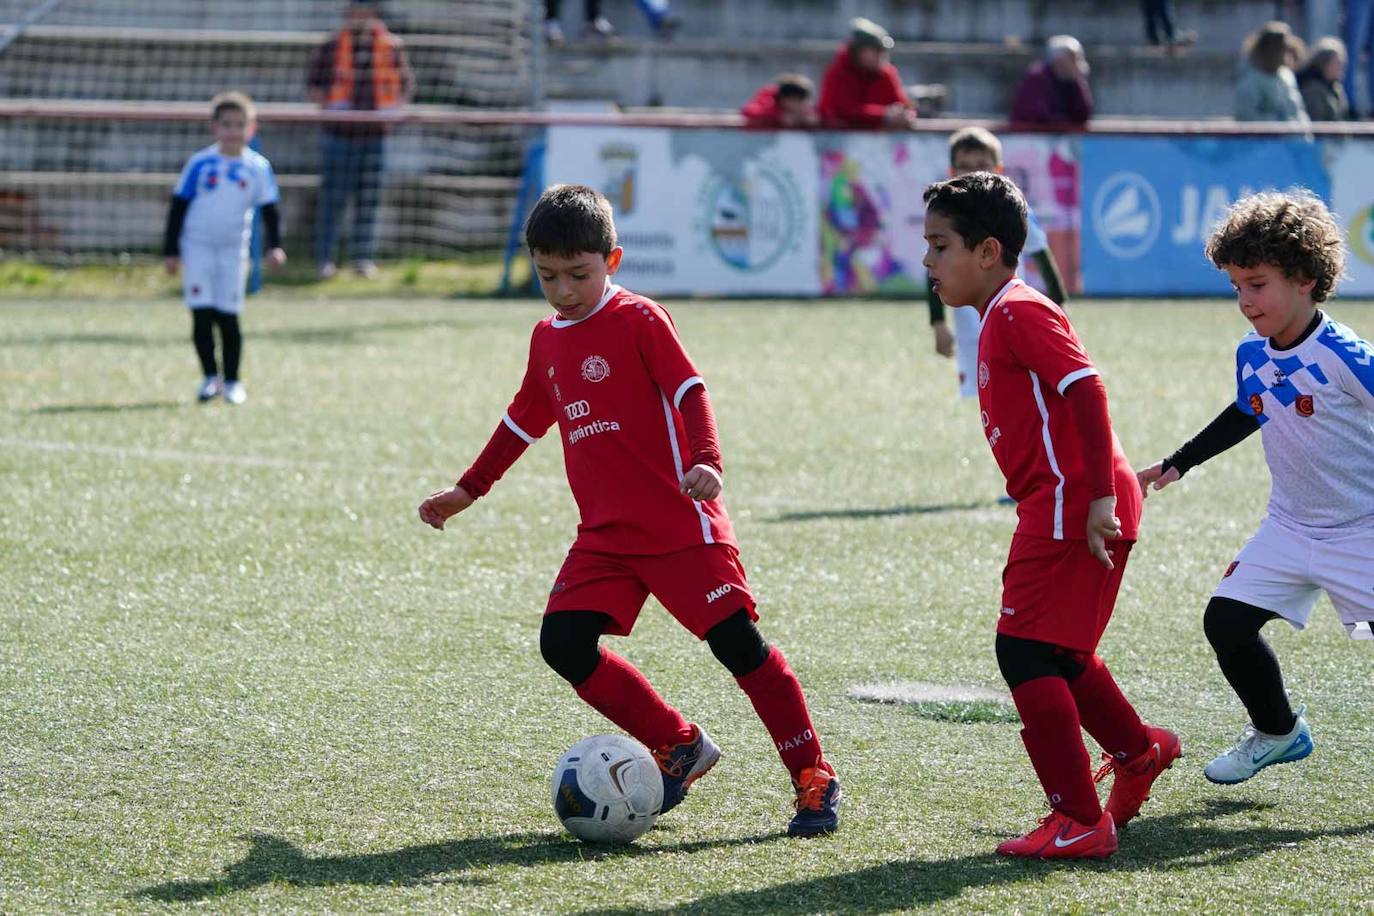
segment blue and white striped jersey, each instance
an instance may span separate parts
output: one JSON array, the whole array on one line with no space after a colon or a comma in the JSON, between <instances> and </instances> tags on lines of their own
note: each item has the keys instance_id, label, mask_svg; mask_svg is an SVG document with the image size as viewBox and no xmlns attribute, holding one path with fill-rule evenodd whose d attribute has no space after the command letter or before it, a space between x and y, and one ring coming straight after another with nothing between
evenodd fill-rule
<instances>
[{"instance_id":1,"label":"blue and white striped jersey","mask_svg":"<svg viewBox=\"0 0 1374 916\"><path fill-rule=\"evenodd\" d=\"M272 167L266 158L253 150L245 148L239 157L225 157L215 145L211 145L194 154L185 165L174 189L175 196L190 201L181 238L182 243L217 246L247 244L256 207L279 201L279 193Z\"/></svg>"},{"instance_id":2,"label":"blue and white striped jersey","mask_svg":"<svg viewBox=\"0 0 1374 916\"><path fill-rule=\"evenodd\" d=\"M1348 327L1324 314L1317 328L1297 344L1282 350L1274 348L1269 340L1251 331L1237 348L1237 406L1259 420L1266 460L1273 480L1268 513L1279 523L1319 540L1356 530L1374 529L1374 348Z\"/></svg>"}]
</instances>

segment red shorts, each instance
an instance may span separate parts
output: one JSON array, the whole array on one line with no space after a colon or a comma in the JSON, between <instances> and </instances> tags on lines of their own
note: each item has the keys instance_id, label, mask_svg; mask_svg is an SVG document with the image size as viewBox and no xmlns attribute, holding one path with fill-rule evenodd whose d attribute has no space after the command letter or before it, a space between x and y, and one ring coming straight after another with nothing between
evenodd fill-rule
<instances>
[{"instance_id":1,"label":"red shorts","mask_svg":"<svg viewBox=\"0 0 1374 916\"><path fill-rule=\"evenodd\" d=\"M1089 653L1094 653L1111 617L1133 541L1121 540L1106 542L1115 567L1108 571L1089 550L1085 540L1057 540L1016 534L1013 538L1003 577L1002 607L997 632Z\"/></svg>"},{"instance_id":2,"label":"red shorts","mask_svg":"<svg viewBox=\"0 0 1374 916\"><path fill-rule=\"evenodd\" d=\"M562 611L597 611L609 615L613 622L607 633L624 636L630 633L647 597L652 593L681 624L702 640L710 629L743 608L757 621L754 602L735 548L722 544L700 545L663 555L644 556L602 553L573 548L559 572L545 611L546 615Z\"/></svg>"}]
</instances>

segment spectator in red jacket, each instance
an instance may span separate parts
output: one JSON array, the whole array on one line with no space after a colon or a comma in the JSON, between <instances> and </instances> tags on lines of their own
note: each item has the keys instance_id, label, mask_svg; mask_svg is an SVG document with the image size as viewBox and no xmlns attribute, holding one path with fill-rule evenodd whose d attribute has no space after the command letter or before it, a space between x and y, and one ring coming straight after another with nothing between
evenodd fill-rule
<instances>
[{"instance_id":1,"label":"spectator in red jacket","mask_svg":"<svg viewBox=\"0 0 1374 916\"><path fill-rule=\"evenodd\" d=\"M1087 78L1090 69L1078 39L1068 35L1057 35L1047 41L1045 58L1029 67L1015 94L1010 117L1011 122L1073 126L1082 126L1093 114L1093 101Z\"/></svg>"},{"instance_id":2,"label":"spectator in red jacket","mask_svg":"<svg viewBox=\"0 0 1374 916\"><path fill-rule=\"evenodd\" d=\"M827 68L822 81L819 106L821 120L829 127L908 129L916 122L916 107L908 96L895 67L890 62L889 53L894 43L887 31L865 17L851 19L851 36L846 45L841 47Z\"/></svg>"},{"instance_id":3,"label":"spectator in red jacket","mask_svg":"<svg viewBox=\"0 0 1374 916\"><path fill-rule=\"evenodd\" d=\"M774 129L812 127L817 125L819 121L814 102L814 86L811 80L800 74L787 73L778 77L775 83L763 87L740 110L749 127Z\"/></svg>"}]
</instances>

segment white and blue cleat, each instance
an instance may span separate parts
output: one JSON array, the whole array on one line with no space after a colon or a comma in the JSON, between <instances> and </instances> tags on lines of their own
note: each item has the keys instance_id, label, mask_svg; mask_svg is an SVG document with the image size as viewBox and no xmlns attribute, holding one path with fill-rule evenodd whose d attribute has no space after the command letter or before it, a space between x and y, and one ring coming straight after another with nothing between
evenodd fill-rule
<instances>
[{"instance_id":1,"label":"white and blue cleat","mask_svg":"<svg viewBox=\"0 0 1374 916\"><path fill-rule=\"evenodd\" d=\"M1239 783L1249 779L1266 767L1300 760L1310 755L1314 747L1309 726L1303 715L1305 707L1298 709L1295 725L1288 734L1275 736L1258 731L1253 724L1247 724L1234 747L1213 759L1204 769L1205 778L1214 783L1228 785Z\"/></svg>"}]
</instances>

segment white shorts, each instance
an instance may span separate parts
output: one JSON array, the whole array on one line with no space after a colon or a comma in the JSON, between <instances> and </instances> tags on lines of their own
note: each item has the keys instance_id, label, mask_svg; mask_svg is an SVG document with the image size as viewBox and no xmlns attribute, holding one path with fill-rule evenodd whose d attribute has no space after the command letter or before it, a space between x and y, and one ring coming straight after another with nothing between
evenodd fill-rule
<instances>
[{"instance_id":1,"label":"white shorts","mask_svg":"<svg viewBox=\"0 0 1374 916\"><path fill-rule=\"evenodd\" d=\"M955 307L949 310L953 316L953 332L956 346L955 361L959 376L960 396L965 398L976 397L978 393L977 380L977 360L980 325L980 316L974 307Z\"/></svg>"},{"instance_id":2,"label":"white shorts","mask_svg":"<svg viewBox=\"0 0 1374 916\"><path fill-rule=\"evenodd\" d=\"M213 307L224 312L237 314L242 310L248 274L247 251L241 245L211 246L182 241L181 248L185 301L191 309Z\"/></svg>"},{"instance_id":3,"label":"white shorts","mask_svg":"<svg viewBox=\"0 0 1374 916\"><path fill-rule=\"evenodd\" d=\"M1352 639L1374 639L1374 530L1357 531L1321 541L1284 527L1267 517L1227 569L1214 594L1274 612L1298 629L1305 629L1320 593L1325 590Z\"/></svg>"}]
</instances>

